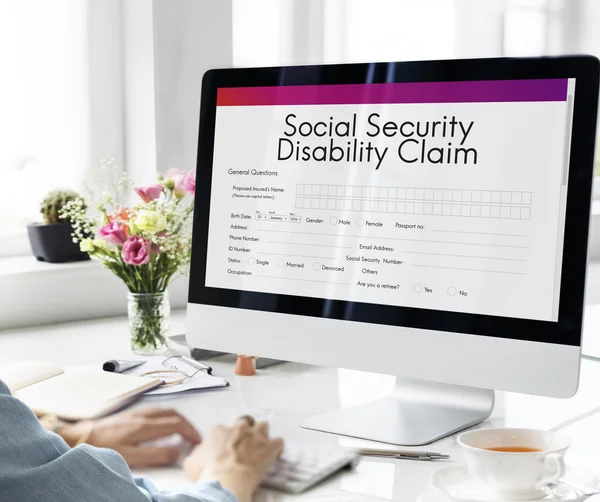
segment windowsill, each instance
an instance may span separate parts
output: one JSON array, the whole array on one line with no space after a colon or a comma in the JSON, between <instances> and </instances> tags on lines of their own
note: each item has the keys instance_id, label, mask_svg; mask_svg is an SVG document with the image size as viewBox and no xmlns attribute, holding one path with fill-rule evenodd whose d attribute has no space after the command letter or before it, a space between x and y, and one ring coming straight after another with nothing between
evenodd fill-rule
<instances>
[{"instance_id":1,"label":"windowsill","mask_svg":"<svg viewBox=\"0 0 600 502\"><path fill-rule=\"evenodd\" d=\"M0 277L11 275L16 275L33 273L58 272L63 272L66 270L85 270L102 266L99 262L93 260L65 263L49 263L38 261L32 256L18 256L16 257L0 258Z\"/></svg>"},{"instance_id":2,"label":"windowsill","mask_svg":"<svg viewBox=\"0 0 600 502\"><path fill-rule=\"evenodd\" d=\"M0 330L6 329L59 323L125 315L127 289L119 278L104 268L100 262L96 260L58 264L52 264L38 261L32 256L0 258L0 297L2 301L2 314L0 318ZM178 278L169 287L169 295L172 308L184 308L187 303L187 278Z\"/></svg>"}]
</instances>

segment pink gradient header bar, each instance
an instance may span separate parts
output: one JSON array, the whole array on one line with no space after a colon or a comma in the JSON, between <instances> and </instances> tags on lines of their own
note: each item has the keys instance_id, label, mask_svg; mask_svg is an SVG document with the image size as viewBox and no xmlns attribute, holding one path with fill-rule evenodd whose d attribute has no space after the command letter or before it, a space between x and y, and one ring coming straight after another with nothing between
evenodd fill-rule
<instances>
[{"instance_id":1,"label":"pink gradient header bar","mask_svg":"<svg viewBox=\"0 0 600 502\"><path fill-rule=\"evenodd\" d=\"M457 103L498 102L539 102L566 101L567 93L568 79L532 79L528 80L500 80L480 81L361 84L286 86L245 87L219 88L217 95L217 106L261 106L294 105L359 104Z\"/></svg>"}]
</instances>

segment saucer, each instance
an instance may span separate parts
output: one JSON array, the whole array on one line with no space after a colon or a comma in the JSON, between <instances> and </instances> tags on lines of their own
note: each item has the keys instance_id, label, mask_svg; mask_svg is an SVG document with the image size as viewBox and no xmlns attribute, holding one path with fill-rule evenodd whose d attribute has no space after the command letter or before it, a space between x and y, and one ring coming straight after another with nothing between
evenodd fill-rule
<instances>
[{"instance_id":1,"label":"saucer","mask_svg":"<svg viewBox=\"0 0 600 502\"><path fill-rule=\"evenodd\" d=\"M430 490L429 498L422 498L422 502L435 502L444 500L440 495L445 494L449 502L513 502L501 498L485 485L471 479L466 466L460 465L445 467L435 472L431 478L431 484L434 490ZM536 502L578 502L584 500L589 497L569 484L559 482L545 488L546 495L536 500ZM435 492L438 492L435 499Z\"/></svg>"}]
</instances>

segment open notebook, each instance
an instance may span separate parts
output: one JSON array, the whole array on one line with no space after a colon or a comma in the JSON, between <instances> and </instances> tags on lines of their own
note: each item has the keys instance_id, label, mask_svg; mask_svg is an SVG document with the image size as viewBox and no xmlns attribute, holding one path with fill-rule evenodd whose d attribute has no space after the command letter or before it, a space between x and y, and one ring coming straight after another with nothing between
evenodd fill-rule
<instances>
[{"instance_id":1,"label":"open notebook","mask_svg":"<svg viewBox=\"0 0 600 502\"><path fill-rule=\"evenodd\" d=\"M0 367L0 378L9 388L13 395L25 403L38 415L51 414L65 420L76 420L97 418L111 413L121 408L142 394L162 384L162 380L153 378L126 375L95 370L90 368L74 369L66 371L50 363L38 362L21 362Z\"/></svg>"}]
</instances>

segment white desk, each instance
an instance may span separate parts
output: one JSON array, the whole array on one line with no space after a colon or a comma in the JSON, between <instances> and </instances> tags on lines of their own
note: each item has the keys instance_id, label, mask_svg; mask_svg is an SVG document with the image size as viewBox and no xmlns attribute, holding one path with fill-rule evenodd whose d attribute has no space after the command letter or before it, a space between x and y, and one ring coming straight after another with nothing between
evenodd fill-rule
<instances>
[{"instance_id":1,"label":"white desk","mask_svg":"<svg viewBox=\"0 0 600 502\"><path fill-rule=\"evenodd\" d=\"M330 369L289 363L263 370L253 377L234 377L232 361L211 361L217 375L225 377L231 384L230 388L173 397L145 397L136 406L161 405L172 407L183 413L203 432L218 423L229 423L242 414L251 414L258 418L271 421L273 432L292 439L346 445L359 444L343 438L305 431L296 426L301 419L318 413L375 399L389 392L395 382L393 377L343 370ZM567 459L570 464L600 475L600 363L584 360L580 392L571 400L559 400L504 393L498 393L496 411L486 426L510 426L560 428L575 441ZM99 363L107 359L133 357L129 349L126 319L113 319L64 325L0 332L0 364L10 361L29 359L49 360L63 366ZM394 461L365 458L356 471L338 476L305 495L293 497L273 492L261 492L255 500L274 502L286 500L335 501L375 501L388 500L411 502L428 486L429 477L434 470L446 464L439 462ZM135 473L151 476L161 489L173 487L186 482L180 471L174 467ZM432 445L429 449L451 454L454 462L460 461L461 456L453 436ZM179 312L173 316L173 333L183 332L184 316Z\"/></svg>"}]
</instances>

